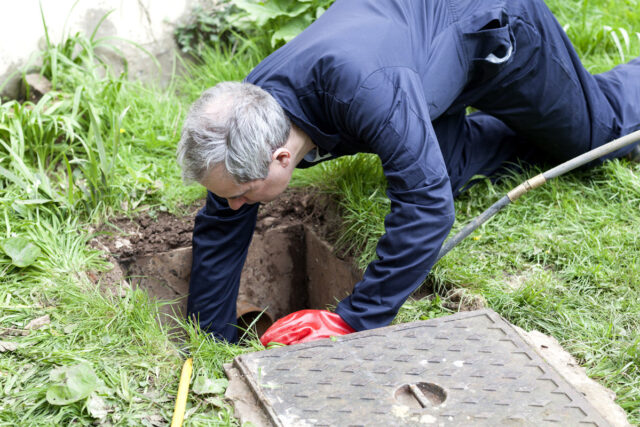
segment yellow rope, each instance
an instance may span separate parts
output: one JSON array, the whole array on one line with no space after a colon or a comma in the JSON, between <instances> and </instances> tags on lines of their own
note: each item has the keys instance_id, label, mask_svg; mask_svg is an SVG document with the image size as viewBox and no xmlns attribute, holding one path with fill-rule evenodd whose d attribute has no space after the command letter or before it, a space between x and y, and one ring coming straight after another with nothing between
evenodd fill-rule
<instances>
[{"instance_id":1,"label":"yellow rope","mask_svg":"<svg viewBox=\"0 0 640 427\"><path fill-rule=\"evenodd\" d=\"M184 419L186 404L192 372L193 364L192 358L188 358L183 364L179 386L175 404L174 414L172 420L171 427L181 427Z\"/></svg>"}]
</instances>

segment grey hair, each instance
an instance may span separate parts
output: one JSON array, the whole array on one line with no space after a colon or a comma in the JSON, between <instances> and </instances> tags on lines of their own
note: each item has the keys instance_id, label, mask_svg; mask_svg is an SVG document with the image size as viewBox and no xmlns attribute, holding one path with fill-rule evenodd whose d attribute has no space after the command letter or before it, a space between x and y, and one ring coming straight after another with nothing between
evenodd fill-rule
<instances>
[{"instance_id":1,"label":"grey hair","mask_svg":"<svg viewBox=\"0 0 640 427\"><path fill-rule=\"evenodd\" d=\"M222 163L233 178L239 183L243 183L267 177L274 152L285 144L289 136L291 124L283 109L270 94L258 86L244 82L222 82L203 92L199 99L193 103L183 125L180 141L177 148L177 158L182 170L182 177L185 182L197 181L202 182L209 170Z\"/></svg>"}]
</instances>

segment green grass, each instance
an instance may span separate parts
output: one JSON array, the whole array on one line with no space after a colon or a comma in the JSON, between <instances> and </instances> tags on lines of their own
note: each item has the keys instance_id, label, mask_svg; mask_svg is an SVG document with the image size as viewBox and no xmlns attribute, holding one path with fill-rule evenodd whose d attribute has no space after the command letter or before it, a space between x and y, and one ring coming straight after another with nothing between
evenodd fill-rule
<instances>
[{"instance_id":1,"label":"green grass","mask_svg":"<svg viewBox=\"0 0 640 427\"><path fill-rule=\"evenodd\" d=\"M158 305L143 291L108 283L99 288L88 279L87 272L110 268L99 252L88 246L92 226L114 216L135 215L149 209L167 209L174 212L206 194L201 187L183 187L175 160L175 150L184 114L191 100L187 86L196 87L192 79L176 79L174 84L163 90L127 80L127 75L115 75L94 60L94 43L79 34L60 47L49 46L44 54L44 74L56 82L56 90L34 104L9 101L0 105L0 239L15 236L27 238L41 248L42 254L32 266L17 268L9 257L0 253L0 341L16 344L17 348L0 353L0 425L91 425L94 421L126 425L150 425L171 419L179 374L184 355L158 320ZM100 386L87 398L62 406L50 405L45 396L55 383L50 374L60 367L72 367L79 364L87 365L97 376ZM221 363L250 348L215 343L189 325L183 325L189 340L180 346L195 355L194 372L212 378L224 376ZM207 395L191 395L186 425L234 425L228 405ZM221 54L210 61L245 64L225 77L238 80L250 65L249 56ZM25 331L27 323L48 314L51 321L39 330ZM98 417L93 404L101 401L105 417ZM104 289L114 287L116 295Z\"/></svg>"},{"instance_id":2,"label":"green grass","mask_svg":"<svg viewBox=\"0 0 640 427\"><path fill-rule=\"evenodd\" d=\"M54 382L49 373L56 368L85 363L95 372L100 384L93 394L105 404L105 420L117 425L149 425L158 420L170 421L182 361L187 350L194 358L194 373L212 378L224 378L222 365L238 354L259 349L255 338L240 346L216 343L191 325L185 325L186 343L177 346L157 321L159 307L144 292L115 285L116 295L102 291L88 279L87 272L108 268L100 253L89 246L91 226L119 215L133 216L150 209L167 209L174 212L204 195L203 188L182 186L174 155L184 112L201 91L221 80L239 80L269 52L268 40L245 40L231 52L218 47L205 52L200 63L188 66L186 77L177 77L166 90L148 86L111 73L96 62L95 46L106 42L77 35L60 46L48 45L43 54L44 73L55 82L55 91L35 104L0 103L0 239L16 235L28 238L39 246L43 254L31 267L19 268L0 252L0 341L16 343L17 349L0 353L0 425L90 425L96 420L86 398L64 406L49 405L45 395ZM557 338L586 368L589 374L614 390L632 423L640 423L640 236L640 167L617 160L588 171L566 175L527 195L503 211L456 248L435 267L427 281L438 292L428 299L407 302L395 322L426 319L450 313L447 291L462 288L469 295L481 295L488 305L519 326L538 329ZM357 254L361 266L371 261L389 204L384 192L385 183L377 158L363 155L331 161L295 174L295 185L310 185L335 196L343 212L340 246ZM640 53L640 8L637 0L556 0L547 2L564 25L590 71L601 72ZM483 180L456 201L456 230L536 170L493 184ZM190 394L186 425L233 425L229 407L214 396ZM42 328L15 336L32 320L48 314L51 322Z\"/></svg>"},{"instance_id":3,"label":"green grass","mask_svg":"<svg viewBox=\"0 0 640 427\"><path fill-rule=\"evenodd\" d=\"M640 55L640 21L639 4L637 0L570 0L564 1L554 0L546 2L566 31L586 67L593 73L603 72L611 68L615 65Z\"/></svg>"}]
</instances>

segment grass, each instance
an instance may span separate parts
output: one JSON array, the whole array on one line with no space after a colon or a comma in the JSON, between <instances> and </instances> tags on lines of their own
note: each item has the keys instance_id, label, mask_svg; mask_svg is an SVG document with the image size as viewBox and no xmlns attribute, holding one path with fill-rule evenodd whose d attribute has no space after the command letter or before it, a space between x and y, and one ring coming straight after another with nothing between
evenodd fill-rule
<instances>
[{"instance_id":1,"label":"grass","mask_svg":"<svg viewBox=\"0 0 640 427\"><path fill-rule=\"evenodd\" d=\"M58 47L49 43L43 53L44 74L55 82L55 91L36 103L0 103L0 238L23 236L38 244L43 253L33 265L21 269L0 252L0 341L16 344L17 348L0 353L0 425L87 425L103 421L118 425L151 425L170 419L182 361L187 351L194 357L195 373L213 379L225 377L221 366L240 353L259 349L255 339L238 346L214 342L191 325L183 324L187 342L179 348L157 322L159 306L143 292L115 285L115 295L88 280L88 272L109 268L100 253L88 245L92 225L113 217L162 208L178 213L181 207L204 196L202 188L182 186L174 155L184 112L201 91L220 80L239 80L269 52L268 41L245 40L232 52L219 47L206 51L200 64L188 65L187 77L174 79L169 88L161 89L130 81L126 75L115 75L96 60L95 46L106 42L77 34ZM428 280L437 291L431 298L406 303L395 322L425 319L449 313L447 291L453 287L483 298L488 305L515 324L554 335L586 368L590 375L615 391L631 422L640 424L640 236L640 166L615 160L592 170L562 177L529 194L499 214L451 252L433 270ZM371 260L389 205L384 193L385 182L377 158L361 155L322 164L295 175L295 185L311 185L336 197L343 210L344 224L339 244L358 255L361 266ZM640 52L640 14L637 0L554 0L548 2L591 72L602 72ZM98 385L90 396L66 405L50 405L45 396L55 382L55 368L88 365L95 373ZM483 180L456 201L456 230L515 185L538 171L528 171L495 184ZM228 406L214 395L191 394L185 425L236 425ZM30 321L48 315L50 320L40 329L24 330Z\"/></svg>"},{"instance_id":2,"label":"grass","mask_svg":"<svg viewBox=\"0 0 640 427\"><path fill-rule=\"evenodd\" d=\"M0 222L3 226L0 239L19 235L37 244L43 252L34 264L19 269L8 256L0 255L0 341L16 346L0 353L0 425L85 425L108 422L119 425L157 425L171 419L180 366L185 355L158 322L158 303L150 300L145 292L109 284L116 289L115 295L88 280L88 272L110 268L99 252L90 247L91 226L114 216L135 216L144 210L165 209L179 213L180 207L204 196L202 188L182 186L174 155L182 118L191 100L186 94L187 80L180 91L173 85L163 90L127 80L127 75L116 75L94 58L92 41L79 34L66 41L62 47L49 46L43 55L45 75L56 82L55 90L36 103L5 102L0 105ZM190 339L187 348L195 357L195 373L212 378L223 376L221 362L252 348L216 344L189 325L182 325ZM99 387L77 401L58 406L48 402L47 394L56 384L55 373L58 368L74 369L81 364L95 373ZM233 425L228 404L194 394L188 406L188 425ZM29 322L47 315L49 319L41 329L27 330ZM242 68L226 77L239 79ZM217 60L232 56L221 52Z\"/></svg>"},{"instance_id":3,"label":"grass","mask_svg":"<svg viewBox=\"0 0 640 427\"><path fill-rule=\"evenodd\" d=\"M489 305L511 321L527 329L534 328L554 336L586 367L589 375L600 380L618 394L618 402L628 411L632 421L637 422L639 414L638 397L640 322L640 280L638 274L640 264L639 239L634 231L640 223L640 213L636 208L640 201L640 166L615 160L589 172L576 173L548 184L507 209L475 234L475 238L464 242L436 268L434 275L443 282L474 289L485 297ZM483 199L484 188L480 188L457 202L460 211L464 211L471 197ZM499 192L507 189L514 181L502 186Z\"/></svg>"}]
</instances>

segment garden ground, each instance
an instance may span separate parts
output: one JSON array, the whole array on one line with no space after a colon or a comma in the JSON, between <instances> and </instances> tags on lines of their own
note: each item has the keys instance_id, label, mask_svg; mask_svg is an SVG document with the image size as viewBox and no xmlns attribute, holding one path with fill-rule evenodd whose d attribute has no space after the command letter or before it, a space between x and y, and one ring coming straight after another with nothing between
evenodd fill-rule
<instances>
[{"instance_id":1,"label":"garden ground","mask_svg":"<svg viewBox=\"0 0 640 427\"><path fill-rule=\"evenodd\" d=\"M240 80L273 46L256 36L238 43L233 51L214 46L201 52L201 60L184 76L177 76L168 89L159 89L106 73L96 59L96 46L105 42L79 34L58 45L49 43L42 53L43 72L55 89L36 102L3 101L0 107L0 213L4 239L0 268L0 425L56 425L106 423L121 425L162 425L170 420L181 364L187 352L194 357L195 371L185 425L235 424L228 404L220 398L225 385L222 365L240 353L262 349L256 339L248 339L239 346L215 342L192 325L182 324L183 341L179 346L158 319L160 308L143 290L117 283L118 292L105 293L91 279L92 273L110 269L103 252L90 244L97 231L124 218L184 216L204 195L204 189L181 184L174 154L185 110L203 89L221 80ZM640 421L640 165L617 160L554 180L511 205L451 252L433 270L427 281L431 296L406 303L394 322L433 318L456 310L452 289L463 289L468 299L479 299L516 325L553 335L586 369L590 376L615 391L632 424ZM384 193L384 179L377 158L362 155L331 161L295 175L294 184L333 198L342 219L336 243L341 252L352 254L363 267L372 257L389 205ZM590 72L601 72L640 53L640 14L637 0L548 1L569 35ZM456 230L518 183L540 171L529 170L494 183L484 179L456 201Z\"/></svg>"}]
</instances>

